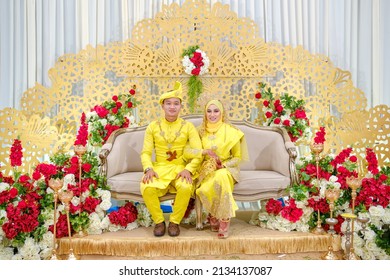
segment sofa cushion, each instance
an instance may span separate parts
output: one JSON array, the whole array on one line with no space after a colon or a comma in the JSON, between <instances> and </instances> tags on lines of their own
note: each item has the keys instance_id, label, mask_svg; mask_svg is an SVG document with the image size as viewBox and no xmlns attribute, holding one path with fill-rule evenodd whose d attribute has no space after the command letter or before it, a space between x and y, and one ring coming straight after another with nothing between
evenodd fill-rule
<instances>
[{"instance_id":1,"label":"sofa cushion","mask_svg":"<svg viewBox=\"0 0 390 280\"><path fill-rule=\"evenodd\" d=\"M111 191L119 193L128 193L135 194L141 196L140 188L140 184L143 174L143 172L125 172L127 173L123 173L113 176L107 180L107 182L111 189Z\"/></svg>"},{"instance_id":2,"label":"sofa cushion","mask_svg":"<svg viewBox=\"0 0 390 280\"><path fill-rule=\"evenodd\" d=\"M241 170L240 177L240 182L234 185L234 196L237 200L242 201L254 201L267 198L275 197L278 193L282 193L285 188L290 184L290 178L283 175L279 173L274 171L264 170Z\"/></svg>"},{"instance_id":3,"label":"sofa cushion","mask_svg":"<svg viewBox=\"0 0 390 280\"><path fill-rule=\"evenodd\" d=\"M290 178L282 175L280 173L273 171L263 171L259 170L253 171L243 170L241 173L241 181L234 186L234 196L237 200L244 201L254 201L270 197L275 197L278 192L282 192L290 183ZM113 192L124 194L130 194L141 197L140 187L140 183L143 173L141 172L128 172L116 175L108 179L108 184Z\"/></svg>"}]
</instances>

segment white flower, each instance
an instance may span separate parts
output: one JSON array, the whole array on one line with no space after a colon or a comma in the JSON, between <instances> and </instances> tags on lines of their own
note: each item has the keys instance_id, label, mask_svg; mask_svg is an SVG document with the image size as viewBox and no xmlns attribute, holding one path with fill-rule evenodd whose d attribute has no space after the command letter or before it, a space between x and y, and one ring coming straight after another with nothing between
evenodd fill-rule
<instances>
[{"instance_id":1,"label":"white flower","mask_svg":"<svg viewBox=\"0 0 390 280\"><path fill-rule=\"evenodd\" d=\"M5 247L1 245L0 246L0 260L9 260L13 258L14 254L14 249L11 247ZM1 235L2 237L2 234Z\"/></svg>"},{"instance_id":2,"label":"white flower","mask_svg":"<svg viewBox=\"0 0 390 280\"><path fill-rule=\"evenodd\" d=\"M94 111L90 112L87 112L86 115L86 121L89 122L93 121L99 118L96 112Z\"/></svg>"},{"instance_id":3,"label":"white flower","mask_svg":"<svg viewBox=\"0 0 390 280\"><path fill-rule=\"evenodd\" d=\"M147 208L144 203L137 203L136 206L138 212L137 219L138 224L142 226L147 227L151 226L153 223L151 216Z\"/></svg>"},{"instance_id":4,"label":"white flower","mask_svg":"<svg viewBox=\"0 0 390 280\"><path fill-rule=\"evenodd\" d=\"M7 183L1 182L0 185L0 192L2 192L6 190L9 190L10 189L10 185Z\"/></svg>"},{"instance_id":5,"label":"white flower","mask_svg":"<svg viewBox=\"0 0 390 280\"><path fill-rule=\"evenodd\" d=\"M382 215L382 220L384 224L390 224L390 204L385 210L385 212L383 216Z\"/></svg>"},{"instance_id":6,"label":"white flower","mask_svg":"<svg viewBox=\"0 0 390 280\"><path fill-rule=\"evenodd\" d=\"M106 228L107 230L110 224L111 224L108 216L105 216L101 221L101 228L106 230Z\"/></svg>"},{"instance_id":7,"label":"white flower","mask_svg":"<svg viewBox=\"0 0 390 280\"><path fill-rule=\"evenodd\" d=\"M109 200L111 199L111 195L110 191L101 189L97 189L97 191L96 191L99 197L103 200Z\"/></svg>"},{"instance_id":8,"label":"white flower","mask_svg":"<svg viewBox=\"0 0 390 280\"><path fill-rule=\"evenodd\" d=\"M380 205L376 206L372 206L369 208L369 212L372 218L373 217L380 217L384 215L385 213L385 212L384 208Z\"/></svg>"},{"instance_id":9,"label":"white flower","mask_svg":"<svg viewBox=\"0 0 390 280\"><path fill-rule=\"evenodd\" d=\"M89 226L87 230L88 234L101 234L104 228L104 225L101 220L98 214L94 213L91 213L89 216L90 221Z\"/></svg>"},{"instance_id":10,"label":"white flower","mask_svg":"<svg viewBox=\"0 0 390 280\"><path fill-rule=\"evenodd\" d=\"M66 190L68 185L69 184L74 186L76 185L75 176L74 174L66 174L68 175L64 176L64 180L63 183L65 187Z\"/></svg>"},{"instance_id":11,"label":"white flower","mask_svg":"<svg viewBox=\"0 0 390 280\"><path fill-rule=\"evenodd\" d=\"M101 119L99 120L102 126L106 126L107 124L107 120L105 119Z\"/></svg>"},{"instance_id":12,"label":"white flower","mask_svg":"<svg viewBox=\"0 0 390 280\"><path fill-rule=\"evenodd\" d=\"M35 242L33 238L28 237L25 241L23 246L20 248L19 253L20 251L20 256L25 260L40 260L40 256L39 254L40 250L39 245Z\"/></svg>"},{"instance_id":13,"label":"white flower","mask_svg":"<svg viewBox=\"0 0 390 280\"><path fill-rule=\"evenodd\" d=\"M138 228L138 224L137 221L135 221L133 222L128 224L126 228L126 230L132 230Z\"/></svg>"},{"instance_id":14,"label":"white flower","mask_svg":"<svg viewBox=\"0 0 390 280\"><path fill-rule=\"evenodd\" d=\"M374 240L376 238L376 234L373 230L366 228L366 230L364 232L364 239L368 241Z\"/></svg>"},{"instance_id":15,"label":"white flower","mask_svg":"<svg viewBox=\"0 0 390 280\"><path fill-rule=\"evenodd\" d=\"M7 212L4 210L0 209L0 221L2 218L6 218L7 216ZM1 226L0 229L1 231Z\"/></svg>"}]
</instances>

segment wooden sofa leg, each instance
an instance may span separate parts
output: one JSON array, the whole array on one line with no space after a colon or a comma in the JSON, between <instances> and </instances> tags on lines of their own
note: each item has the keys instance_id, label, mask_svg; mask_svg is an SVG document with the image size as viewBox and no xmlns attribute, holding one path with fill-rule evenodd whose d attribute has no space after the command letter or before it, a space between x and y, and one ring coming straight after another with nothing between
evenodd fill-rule
<instances>
[{"instance_id":1,"label":"wooden sofa leg","mask_svg":"<svg viewBox=\"0 0 390 280\"><path fill-rule=\"evenodd\" d=\"M196 229L199 230L203 230L202 210L202 205L200 200L198 196L196 194L195 197L195 201L196 219Z\"/></svg>"}]
</instances>

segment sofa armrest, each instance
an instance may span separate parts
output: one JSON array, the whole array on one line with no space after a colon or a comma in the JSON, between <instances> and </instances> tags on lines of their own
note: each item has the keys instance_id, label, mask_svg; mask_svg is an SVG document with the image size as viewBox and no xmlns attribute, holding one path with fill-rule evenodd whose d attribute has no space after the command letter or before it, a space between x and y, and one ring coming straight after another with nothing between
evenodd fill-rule
<instances>
[{"instance_id":1,"label":"sofa armrest","mask_svg":"<svg viewBox=\"0 0 390 280\"><path fill-rule=\"evenodd\" d=\"M104 144L99 153L99 157L100 161L99 166L99 175L100 177L104 176L105 179L107 176L107 157L111 151L112 145L111 143L107 144Z\"/></svg>"},{"instance_id":2,"label":"sofa armrest","mask_svg":"<svg viewBox=\"0 0 390 280\"><path fill-rule=\"evenodd\" d=\"M289 155L289 165L291 177L291 186L298 183L298 174L296 168L296 163L297 153L298 155L295 145L291 142L286 142L286 145L287 151Z\"/></svg>"}]
</instances>

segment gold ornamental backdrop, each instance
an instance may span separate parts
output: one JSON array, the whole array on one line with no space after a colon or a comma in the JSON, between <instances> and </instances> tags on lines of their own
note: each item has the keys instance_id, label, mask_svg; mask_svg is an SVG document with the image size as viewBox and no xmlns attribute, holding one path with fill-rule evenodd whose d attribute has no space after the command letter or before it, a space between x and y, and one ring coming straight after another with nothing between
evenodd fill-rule
<instances>
[{"instance_id":1,"label":"gold ornamental backdrop","mask_svg":"<svg viewBox=\"0 0 390 280\"><path fill-rule=\"evenodd\" d=\"M258 26L250 18L238 18L228 5L217 3L211 6L206 0L188 0L180 6L176 2L166 7L152 19L144 19L135 26L130 40L97 47L88 46L77 54L68 54L61 56L49 72L51 88L38 84L24 92L21 101L21 110L7 108L0 111L0 142L0 162L2 170L10 171L8 160L10 147L14 138L20 137L24 150L24 164L20 171L30 171L33 166L59 150L69 151L73 146L81 113L121 93L127 93L134 83L137 87L136 99L141 102L136 111L136 117L140 124L145 124L160 116L161 111L158 101L159 95L172 87L177 80L182 82L185 97L187 92L187 82L190 76L185 73L181 62L183 49L196 45L206 53L210 60L209 72L199 77L203 83L204 91L200 98L196 112L201 112L205 96L217 96L229 105L229 118L234 119L245 119L256 122L259 103L254 97L259 82L266 82L276 94L286 93L306 101L306 108L313 130L321 126L326 126L326 150L336 152L351 144L364 158L364 147L373 147L379 156L379 165L389 161L390 155L388 139L390 132L390 109L385 104L366 110L367 103L364 93L353 85L350 73L334 66L327 56L310 53L301 47L283 46L277 43L266 43L259 36ZM182 114L189 113L189 108L185 107Z\"/></svg>"}]
</instances>

